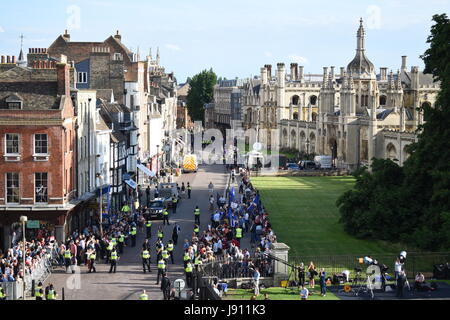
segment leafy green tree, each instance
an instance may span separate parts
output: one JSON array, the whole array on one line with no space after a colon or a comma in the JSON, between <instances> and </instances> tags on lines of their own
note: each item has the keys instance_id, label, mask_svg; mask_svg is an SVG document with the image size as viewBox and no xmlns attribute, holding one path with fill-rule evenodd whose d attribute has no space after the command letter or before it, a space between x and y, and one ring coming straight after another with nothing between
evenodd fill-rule
<instances>
[{"instance_id":1,"label":"leafy green tree","mask_svg":"<svg viewBox=\"0 0 450 320\"><path fill-rule=\"evenodd\" d=\"M217 76L212 69L209 70L204 70L198 74L192 77L189 81L190 88L188 92L187 99L187 104L188 112L193 121L204 121L204 105L211 102L213 100L214 86L217 82Z\"/></svg>"}]
</instances>

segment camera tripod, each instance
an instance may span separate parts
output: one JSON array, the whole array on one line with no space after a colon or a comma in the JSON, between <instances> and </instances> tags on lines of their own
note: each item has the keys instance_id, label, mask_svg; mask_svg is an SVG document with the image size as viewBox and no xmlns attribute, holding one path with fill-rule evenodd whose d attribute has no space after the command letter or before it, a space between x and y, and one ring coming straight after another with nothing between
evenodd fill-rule
<instances>
[{"instance_id":1,"label":"camera tripod","mask_svg":"<svg viewBox=\"0 0 450 320\"><path fill-rule=\"evenodd\" d=\"M373 298L374 300L373 285L371 282L370 275L368 275L367 274L365 283L363 282L360 283L359 287L355 293L355 296L358 296L360 292L369 294L372 300Z\"/></svg>"}]
</instances>

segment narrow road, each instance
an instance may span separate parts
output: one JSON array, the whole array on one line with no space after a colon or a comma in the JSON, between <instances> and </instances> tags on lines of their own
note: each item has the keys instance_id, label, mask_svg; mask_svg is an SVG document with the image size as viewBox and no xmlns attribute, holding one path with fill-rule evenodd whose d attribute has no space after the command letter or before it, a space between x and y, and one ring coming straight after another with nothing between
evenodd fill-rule
<instances>
[{"instance_id":1,"label":"narrow road","mask_svg":"<svg viewBox=\"0 0 450 320\"><path fill-rule=\"evenodd\" d=\"M53 283L61 300L61 288L65 287L65 300L136 300L143 289L147 291L150 300L162 300L163 298L159 285L156 285L156 277L157 273L155 248L156 234L158 228L163 222L159 220L153 220L151 241L152 245L151 259L152 265L152 273L143 273L140 254L141 246L145 238L144 232L140 230L137 237L136 247L126 247L118 263L116 273L108 273L109 265L97 263L97 273L87 273L87 266L80 266L81 274L67 274L62 270L56 270L44 284ZM175 264L169 263L167 271L168 276L172 282L176 279L180 278L184 279L182 256L184 239L191 239L194 226L194 208L198 205L201 211L201 231L206 230L210 222L208 185L211 181L214 185L214 194L223 193L226 186L228 176L222 165L202 165L196 173L183 174L174 181L180 184L189 182L192 187L191 199L184 198L179 204L176 214L169 213L170 226L163 226L165 245L171 238L173 228L175 221L180 225L181 231L177 245L174 250L174 256Z\"/></svg>"}]
</instances>

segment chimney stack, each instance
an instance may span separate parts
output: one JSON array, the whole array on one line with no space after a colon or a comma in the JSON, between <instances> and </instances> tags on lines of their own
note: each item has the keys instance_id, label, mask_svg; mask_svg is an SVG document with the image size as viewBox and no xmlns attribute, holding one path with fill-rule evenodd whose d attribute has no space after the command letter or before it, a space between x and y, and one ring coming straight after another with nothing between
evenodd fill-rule
<instances>
[{"instance_id":1,"label":"chimney stack","mask_svg":"<svg viewBox=\"0 0 450 320\"><path fill-rule=\"evenodd\" d=\"M402 71L406 72L407 70L407 56L402 56L402 62L401 71Z\"/></svg>"},{"instance_id":2,"label":"chimney stack","mask_svg":"<svg viewBox=\"0 0 450 320\"><path fill-rule=\"evenodd\" d=\"M268 81L271 81L272 79L272 65L268 64L266 65L265 66L266 70L267 68L267 73Z\"/></svg>"},{"instance_id":3,"label":"chimney stack","mask_svg":"<svg viewBox=\"0 0 450 320\"><path fill-rule=\"evenodd\" d=\"M3 54L1 57L1 64L4 64L5 62L5 57Z\"/></svg>"},{"instance_id":4,"label":"chimney stack","mask_svg":"<svg viewBox=\"0 0 450 320\"><path fill-rule=\"evenodd\" d=\"M304 66L299 66L299 69L298 80L302 82L304 81Z\"/></svg>"},{"instance_id":5,"label":"chimney stack","mask_svg":"<svg viewBox=\"0 0 450 320\"><path fill-rule=\"evenodd\" d=\"M59 63L56 65L57 69L57 91L58 95L64 95L67 97L71 96L70 95L70 74L69 65L66 63Z\"/></svg>"},{"instance_id":6,"label":"chimney stack","mask_svg":"<svg viewBox=\"0 0 450 320\"><path fill-rule=\"evenodd\" d=\"M340 77L343 78L344 76L345 68L344 67L340 67Z\"/></svg>"},{"instance_id":7,"label":"chimney stack","mask_svg":"<svg viewBox=\"0 0 450 320\"><path fill-rule=\"evenodd\" d=\"M121 35L119 34L119 30L117 30L116 33L116 35L114 35L114 38L120 41L121 41Z\"/></svg>"},{"instance_id":8,"label":"chimney stack","mask_svg":"<svg viewBox=\"0 0 450 320\"><path fill-rule=\"evenodd\" d=\"M291 63L290 66L291 81L295 81L298 80L298 63Z\"/></svg>"},{"instance_id":9,"label":"chimney stack","mask_svg":"<svg viewBox=\"0 0 450 320\"><path fill-rule=\"evenodd\" d=\"M67 29L66 28L64 35L63 33L63 37L68 43L70 40L70 34L69 34Z\"/></svg>"},{"instance_id":10,"label":"chimney stack","mask_svg":"<svg viewBox=\"0 0 450 320\"><path fill-rule=\"evenodd\" d=\"M7 58L7 62L9 65L10 61L10 56L8 54Z\"/></svg>"}]
</instances>

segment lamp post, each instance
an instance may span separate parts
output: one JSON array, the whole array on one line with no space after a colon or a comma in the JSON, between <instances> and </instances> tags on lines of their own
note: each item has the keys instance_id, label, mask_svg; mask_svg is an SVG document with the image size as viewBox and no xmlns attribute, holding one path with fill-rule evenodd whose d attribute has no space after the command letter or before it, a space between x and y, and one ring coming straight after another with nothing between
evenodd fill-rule
<instances>
[{"instance_id":1,"label":"lamp post","mask_svg":"<svg viewBox=\"0 0 450 320\"><path fill-rule=\"evenodd\" d=\"M21 216L20 219L23 229L23 251L22 255L23 265L23 290L22 299L25 300L26 284L25 278L26 276L25 264L26 254L26 239L25 234L27 219L28 221L27 216Z\"/></svg>"},{"instance_id":2,"label":"lamp post","mask_svg":"<svg viewBox=\"0 0 450 320\"><path fill-rule=\"evenodd\" d=\"M99 213L100 231L100 238L103 238L103 226L102 228L103 221L102 216L103 212L102 212L103 210L102 205L103 207L102 198L102 192L103 178L101 174L97 173L96 175L99 179L100 191L100 198L99 202L100 206L99 207Z\"/></svg>"}]
</instances>

